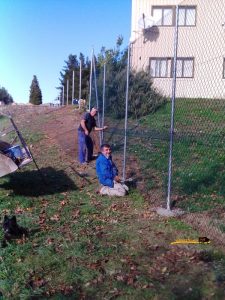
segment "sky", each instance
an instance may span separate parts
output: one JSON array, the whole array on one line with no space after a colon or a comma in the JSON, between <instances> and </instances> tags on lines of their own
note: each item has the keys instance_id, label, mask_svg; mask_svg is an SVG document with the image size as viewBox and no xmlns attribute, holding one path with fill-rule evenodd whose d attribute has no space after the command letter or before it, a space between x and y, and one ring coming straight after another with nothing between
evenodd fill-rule
<instances>
[{"instance_id":1,"label":"sky","mask_svg":"<svg viewBox=\"0 0 225 300\"><path fill-rule=\"evenodd\" d=\"M42 103L54 102L60 91L56 89L60 84L60 73L65 65L65 62L70 54L79 56L80 52L90 58L93 48L95 54L99 53L102 46L109 48L115 47L118 36L122 35L124 39L123 47L125 48L129 41L131 28L131 0L0 0L0 88L4 87L13 98L16 103L29 103L30 88L33 77L36 74L42 94Z\"/></svg>"}]
</instances>

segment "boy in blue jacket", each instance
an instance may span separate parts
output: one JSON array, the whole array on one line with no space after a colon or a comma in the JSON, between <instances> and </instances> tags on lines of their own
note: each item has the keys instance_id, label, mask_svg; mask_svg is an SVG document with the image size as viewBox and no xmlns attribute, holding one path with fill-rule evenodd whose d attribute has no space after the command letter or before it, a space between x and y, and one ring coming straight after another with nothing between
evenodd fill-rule
<instances>
[{"instance_id":1,"label":"boy in blue jacket","mask_svg":"<svg viewBox=\"0 0 225 300\"><path fill-rule=\"evenodd\" d=\"M111 148L109 144L103 144L101 147L101 152L96 161L96 170L99 181L101 185L100 192L100 194L104 195L115 196L125 196L127 191L128 191L128 187L124 184L121 184L121 181L118 175L118 170L116 166L112 160L111 152Z\"/></svg>"}]
</instances>

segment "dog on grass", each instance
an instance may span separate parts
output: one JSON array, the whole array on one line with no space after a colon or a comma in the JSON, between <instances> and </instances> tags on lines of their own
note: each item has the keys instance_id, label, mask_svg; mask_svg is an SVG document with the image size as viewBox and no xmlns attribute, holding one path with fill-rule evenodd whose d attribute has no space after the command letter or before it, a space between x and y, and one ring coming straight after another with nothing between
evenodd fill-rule
<instances>
[{"instance_id":1,"label":"dog on grass","mask_svg":"<svg viewBox=\"0 0 225 300\"><path fill-rule=\"evenodd\" d=\"M11 218L6 215L5 214L2 226L3 228L4 236L2 242L2 247L6 247L8 242L15 239L20 239L28 236L28 232L25 228L18 225L17 223L16 216L12 216Z\"/></svg>"}]
</instances>

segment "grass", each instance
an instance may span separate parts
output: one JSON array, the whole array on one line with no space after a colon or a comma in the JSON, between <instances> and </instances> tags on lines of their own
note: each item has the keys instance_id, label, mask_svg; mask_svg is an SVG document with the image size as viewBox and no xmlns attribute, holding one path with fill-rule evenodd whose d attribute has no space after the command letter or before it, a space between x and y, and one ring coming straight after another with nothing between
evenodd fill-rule
<instances>
[{"instance_id":1,"label":"grass","mask_svg":"<svg viewBox=\"0 0 225 300\"><path fill-rule=\"evenodd\" d=\"M224 123L224 100L198 99L176 99L175 106L175 128L189 129L191 125L196 131L204 130L203 129L208 131L212 129L211 126L216 126L215 129L219 130L221 123ZM155 114L145 117L141 120L141 124L146 125L151 128L162 129L170 128L170 121L171 105L169 101L165 106L161 107Z\"/></svg>"},{"instance_id":2,"label":"grass","mask_svg":"<svg viewBox=\"0 0 225 300\"><path fill-rule=\"evenodd\" d=\"M225 225L224 224L220 224L220 226L219 227L222 232L225 233Z\"/></svg>"},{"instance_id":3,"label":"grass","mask_svg":"<svg viewBox=\"0 0 225 300\"><path fill-rule=\"evenodd\" d=\"M168 220L162 218L150 210L149 203L137 189L132 189L127 197L120 199L116 198L102 197L95 193L96 181L92 177L90 183L84 185L84 179L71 172L66 161L61 159L62 150L58 148L56 144L51 144L43 139L44 134L34 141L34 153L47 184L46 186L32 163L22 170L0 179L0 209L1 219L5 214L16 215L19 224L29 229L29 237L25 240L14 240L5 248L0 248L0 292L3 299L108 299L185 299L209 298L212 293L219 297L223 293L224 275L223 268L225 259L222 254L209 245L204 248L200 245L187 248L171 246L170 242L183 237L197 237L198 233L182 221L174 218ZM166 173L166 144L163 148L159 142L154 145L154 152L147 149L141 150L142 145L135 145L134 150L141 153L143 161L149 159L148 165L145 169L146 174L150 168L155 168L159 177L161 173ZM210 253L211 259L210 263L204 262L199 255L204 250ZM1 229L0 238L4 235ZM220 284L215 283L215 278Z\"/></svg>"},{"instance_id":4,"label":"grass","mask_svg":"<svg viewBox=\"0 0 225 300\"><path fill-rule=\"evenodd\" d=\"M170 225L177 230L182 230L187 231L192 230L192 227L181 221L173 218L168 220L168 224Z\"/></svg>"},{"instance_id":5,"label":"grass","mask_svg":"<svg viewBox=\"0 0 225 300\"><path fill-rule=\"evenodd\" d=\"M37 142L41 141L44 137L43 133L37 132L32 131L32 133L30 130L27 130L23 131L23 136L26 141L26 143L30 145L31 144L37 143Z\"/></svg>"},{"instance_id":6,"label":"grass","mask_svg":"<svg viewBox=\"0 0 225 300\"><path fill-rule=\"evenodd\" d=\"M174 194L179 195L186 195L190 200L180 205L193 212L209 210L216 205L223 205L222 197L225 196L224 182L225 174L224 161L225 163L224 148L224 135L225 131L224 110L225 105L223 100L196 99L178 99L176 102L175 117L175 131L173 148L172 183L172 189ZM161 139L160 132L164 132L168 134L170 126L170 103L167 103L154 114L143 118L140 122L143 132L146 132L146 136L150 134L151 130L158 132L158 136L146 141L142 136L137 134L135 138L135 142L130 142L129 150L137 155L142 162L143 169L145 174L151 173L158 174L163 182L165 192L167 188L167 181L169 149L169 140ZM154 187L154 182L150 181L146 183L147 186Z\"/></svg>"},{"instance_id":7,"label":"grass","mask_svg":"<svg viewBox=\"0 0 225 300\"><path fill-rule=\"evenodd\" d=\"M136 209L137 208L143 207L145 201L143 197L140 193L135 190L131 190L130 194L131 200L133 201L133 205Z\"/></svg>"}]
</instances>

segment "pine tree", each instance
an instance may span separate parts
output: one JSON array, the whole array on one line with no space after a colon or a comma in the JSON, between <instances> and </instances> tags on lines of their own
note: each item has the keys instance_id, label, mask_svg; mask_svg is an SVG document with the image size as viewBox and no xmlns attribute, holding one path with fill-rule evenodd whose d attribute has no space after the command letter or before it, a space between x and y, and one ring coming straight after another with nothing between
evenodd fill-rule
<instances>
[{"instance_id":1,"label":"pine tree","mask_svg":"<svg viewBox=\"0 0 225 300\"><path fill-rule=\"evenodd\" d=\"M11 104L13 102L13 98L12 97L4 87L1 88L0 86L0 102L4 103L5 104Z\"/></svg>"},{"instance_id":2,"label":"pine tree","mask_svg":"<svg viewBox=\"0 0 225 300\"><path fill-rule=\"evenodd\" d=\"M59 78L61 85L61 86L56 88L61 91L60 93L62 98L62 86L64 86L64 99L68 98L67 97L67 79L68 81L68 97L69 103L71 103L72 97L72 90L73 82L72 84L73 73L74 71L74 98L79 98L79 84L80 62L81 60L82 68L82 81L81 94L81 98L86 99L88 98L89 88L90 65L90 62L88 58L85 59L84 55L81 52L78 60L77 55L74 55L70 54L67 61L64 61L66 65L63 68L62 72L60 72L60 74L61 78Z\"/></svg>"},{"instance_id":3,"label":"pine tree","mask_svg":"<svg viewBox=\"0 0 225 300\"><path fill-rule=\"evenodd\" d=\"M33 77L33 78L30 88L30 94L29 103L36 105L38 105L42 104L42 94L41 89L40 89L38 80L35 74Z\"/></svg>"},{"instance_id":4,"label":"pine tree","mask_svg":"<svg viewBox=\"0 0 225 300\"><path fill-rule=\"evenodd\" d=\"M116 43L116 47L107 49L108 48L103 47L98 55L94 57L97 82L98 100L96 97L94 82L94 74L93 74L91 94L91 106L97 105L97 99L100 110L103 106L103 91L104 65L106 65L105 82L105 113L116 118L124 118L125 110L127 75L127 65L128 47L121 51L121 47L123 42L123 37L119 36ZM167 101L153 86L152 78L147 71L135 72L131 69L129 73L128 117L138 118L153 113ZM57 88L61 91L60 95L62 99L62 92L64 89L64 101L67 96L67 81L68 83L68 102L71 103L72 89L72 74L75 74L74 82L75 90L74 97L78 99L79 85L79 70L80 60L82 63L82 93L81 98L88 99L90 91L90 68L91 62L87 57L86 60L84 56L81 52L78 60L76 55L69 55L66 65L60 73L61 77L60 81L61 86Z\"/></svg>"}]
</instances>

